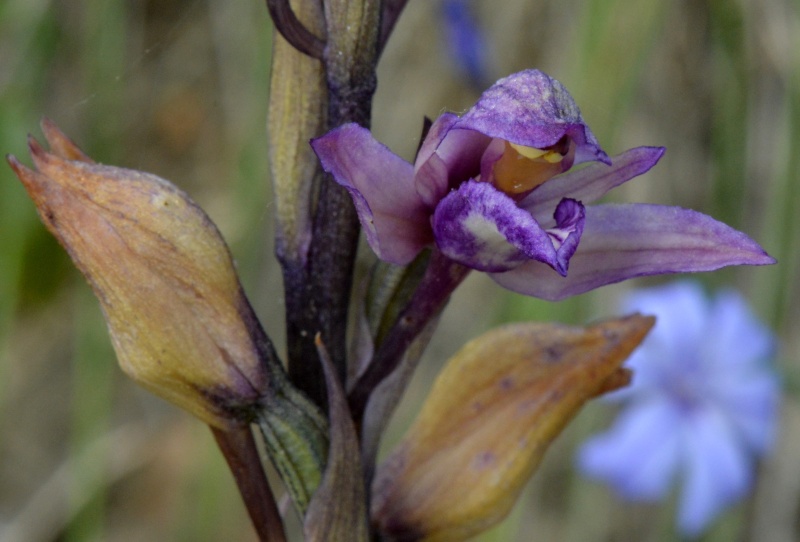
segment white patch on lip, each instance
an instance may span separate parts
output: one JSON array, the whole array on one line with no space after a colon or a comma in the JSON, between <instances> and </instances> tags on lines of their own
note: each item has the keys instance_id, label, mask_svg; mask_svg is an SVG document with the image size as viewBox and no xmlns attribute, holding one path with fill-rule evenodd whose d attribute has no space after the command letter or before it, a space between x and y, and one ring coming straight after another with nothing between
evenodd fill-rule
<instances>
[{"instance_id":1,"label":"white patch on lip","mask_svg":"<svg viewBox=\"0 0 800 542\"><path fill-rule=\"evenodd\" d=\"M473 212L461 221L463 229L472 235L476 240L479 246L478 251L472 258L476 263L486 268L509 267L512 262L519 261L520 250L511 244L501 232L493 221L488 220L479 213Z\"/></svg>"}]
</instances>

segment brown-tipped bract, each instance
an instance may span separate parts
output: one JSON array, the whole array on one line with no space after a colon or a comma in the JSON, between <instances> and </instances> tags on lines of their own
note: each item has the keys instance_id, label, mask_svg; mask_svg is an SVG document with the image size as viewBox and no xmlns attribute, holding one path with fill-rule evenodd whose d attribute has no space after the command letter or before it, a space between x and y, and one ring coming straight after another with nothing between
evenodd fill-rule
<instances>
[{"instance_id":1,"label":"brown-tipped bract","mask_svg":"<svg viewBox=\"0 0 800 542\"><path fill-rule=\"evenodd\" d=\"M193 413L212 426L223 428L248 420L250 407L270 388L270 370L265 361L272 351L240 286L228 248L211 220L186 194L168 182L148 173L95 164L49 121L43 121L43 130L52 150L48 153L31 137L29 146L35 169L28 169L11 156L7 159L32 198L43 222L62 244L90 284L102 307L120 364L126 373L151 391Z\"/></svg>"},{"instance_id":2,"label":"brown-tipped bract","mask_svg":"<svg viewBox=\"0 0 800 542\"><path fill-rule=\"evenodd\" d=\"M415 424L379 470L373 485L372 519L388 540L460 541L474 535L498 522L508 513L528 479L536 469L546 449L587 400L600 393L625 385L629 373L620 366L653 325L654 318L636 315L583 328L551 324L526 323L503 326L472 341L451 358L437 380Z\"/></svg>"}]
</instances>

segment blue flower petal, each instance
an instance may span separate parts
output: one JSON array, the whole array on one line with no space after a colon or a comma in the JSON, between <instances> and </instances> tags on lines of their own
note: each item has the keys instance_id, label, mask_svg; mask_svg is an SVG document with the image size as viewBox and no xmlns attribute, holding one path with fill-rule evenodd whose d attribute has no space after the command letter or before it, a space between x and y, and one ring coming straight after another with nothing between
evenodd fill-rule
<instances>
[{"instance_id":1,"label":"blue flower petal","mask_svg":"<svg viewBox=\"0 0 800 542\"><path fill-rule=\"evenodd\" d=\"M444 22L444 28L450 51L451 58L463 74L476 86L481 86L487 79L487 57L486 44L472 6L467 0L443 0L441 6L442 17Z\"/></svg>"},{"instance_id":2,"label":"blue flower petal","mask_svg":"<svg viewBox=\"0 0 800 542\"><path fill-rule=\"evenodd\" d=\"M687 420L685 448L686 452L686 466L684 474L684 487L679 504L678 519L679 529L688 536L698 536L715 517L725 508L743 497L752 483L752 476L748 461L730 427L720 415L712 409L697 412Z\"/></svg>"},{"instance_id":3,"label":"blue flower petal","mask_svg":"<svg viewBox=\"0 0 800 542\"><path fill-rule=\"evenodd\" d=\"M758 321L741 295L732 291L720 291L711 305L710 321L715 323L709 330L708 344L715 344L713 351L713 361L727 368L759 368L765 361L774 357L776 345L773 335L763 324Z\"/></svg>"},{"instance_id":4,"label":"blue flower petal","mask_svg":"<svg viewBox=\"0 0 800 542\"><path fill-rule=\"evenodd\" d=\"M630 294L620 309L624 312L640 312L644 314L656 314L659 322L629 359L628 365L636 370L645 365L658 365L662 378L671 374L684 372L693 366L697 356L697 346L707 334L707 324L709 320L709 304L700 285L690 281L678 281L666 285L637 291Z\"/></svg>"},{"instance_id":5,"label":"blue flower petal","mask_svg":"<svg viewBox=\"0 0 800 542\"><path fill-rule=\"evenodd\" d=\"M741 296L732 292L723 292L709 304L701 287L689 282L678 283L637 291L628 296L623 308L654 314L657 320L654 330L629 360L635 378L628 392L615 394L626 408L611 431L588 442L580 457L589 467L588 474L606 480L623 495L636 497L647 493L642 489L641 460L635 457L630 442L638 442L641 453L647 453L647 439L655 447L669 440L677 459L683 484L678 515L678 528L684 536L696 537L728 506L743 497L752 485L754 459L769 450L777 432L780 389L778 378L764 357L774 350L773 340L768 330L755 319ZM653 413L655 403L676 416L669 423L657 422ZM603 446L601 456L592 448L599 439ZM642 421L637 425L628 420L644 420L652 420L650 429ZM655 425L672 435L653 434Z\"/></svg>"},{"instance_id":6,"label":"blue flower petal","mask_svg":"<svg viewBox=\"0 0 800 542\"><path fill-rule=\"evenodd\" d=\"M589 477L606 481L623 497L630 500L649 501L662 499L670 487L680 460L680 435L681 413L668 401L652 398L646 403L623 411L613 426L608 432L592 438L581 447L578 456L578 467Z\"/></svg>"},{"instance_id":7,"label":"blue flower petal","mask_svg":"<svg viewBox=\"0 0 800 542\"><path fill-rule=\"evenodd\" d=\"M708 384L709 393L725 412L735 427L742 440L742 444L758 455L763 455L772 449L777 437L780 402L780 383L776 374L764 366L758 370L727 372L723 367Z\"/></svg>"}]
</instances>

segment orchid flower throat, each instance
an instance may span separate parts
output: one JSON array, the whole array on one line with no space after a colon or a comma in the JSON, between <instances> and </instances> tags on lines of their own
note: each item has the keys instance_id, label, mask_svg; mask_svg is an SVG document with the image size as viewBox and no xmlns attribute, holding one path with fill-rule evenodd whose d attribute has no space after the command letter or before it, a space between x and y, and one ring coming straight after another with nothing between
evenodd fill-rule
<instances>
[{"instance_id":1,"label":"orchid flower throat","mask_svg":"<svg viewBox=\"0 0 800 542\"><path fill-rule=\"evenodd\" d=\"M556 175L562 173L571 167L574 159L576 144L570 137L564 136L554 145L542 149L524 146L505 141L505 149L501 157L495 162L492 172L493 183L498 189L507 194L512 195L527 193Z\"/></svg>"}]
</instances>

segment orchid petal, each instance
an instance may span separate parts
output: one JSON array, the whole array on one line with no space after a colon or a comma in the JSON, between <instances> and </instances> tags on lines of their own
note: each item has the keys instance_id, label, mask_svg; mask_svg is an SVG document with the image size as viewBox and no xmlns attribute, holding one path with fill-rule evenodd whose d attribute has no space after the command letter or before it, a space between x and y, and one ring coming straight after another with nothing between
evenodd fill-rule
<instances>
[{"instance_id":1,"label":"orchid petal","mask_svg":"<svg viewBox=\"0 0 800 542\"><path fill-rule=\"evenodd\" d=\"M584 168L567 172L548 181L538 187L519 203L520 207L529 211L538 220L543 220L561 199L567 197L579 200L585 204L591 203L604 195L610 190L650 170L663 155L666 149L662 147L636 147L611 158L611 165L600 163L589 164Z\"/></svg>"},{"instance_id":2,"label":"orchid petal","mask_svg":"<svg viewBox=\"0 0 800 542\"><path fill-rule=\"evenodd\" d=\"M480 178L482 181L492 183L494 174L493 170L496 164L501 158L506 151L506 142L501 139L495 138L488 144L482 154L480 168ZM552 206L548 209L548 213L555 205L555 201Z\"/></svg>"},{"instance_id":3,"label":"orchid petal","mask_svg":"<svg viewBox=\"0 0 800 542\"><path fill-rule=\"evenodd\" d=\"M703 214L683 208L644 204L595 205L586 209L586 225L581 243L571 261L569 276L560 277L547 267L537 262L527 262L508 272L491 274L492 278L502 286L517 292L549 300L559 300L585 292L601 286L640 276L669 273L710 271L729 265L767 265L775 262L757 243L744 234Z\"/></svg>"},{"instance_id":4,"label":"orchid petal","mask_svg":"<svg viewBox=\"0 0 800 542\"><path fill-rule=\"evenodd\" d=\"M434 236L439 249L448 257L474 269L496 272L510 269L529 259L535 259L565 274L567 258L559 258L550 235L526 212L518 208L513 200L487 183L468 181L444 198L437 207L433 219Z\"/></svg>"},{"instance_id":5,"label":"orchid petal","mask_svg":"<svg viewBox=\"0 0 800 542\"><path fill-rule=\"evenodd\" d=\"M441 157L436 155L435 152L458 118L455 114L445 113L438 117L433 123L427 133L418 151L414 168L415 184L417 192L427 206L433 207L447 193L449 184L449 175L447 169L447 164Z\"/></svg>"},{"instance_id":6,"label":"orchid petal","mask_svg":"<svg viewBox=\"0 0 800 542\"><path fill-rule=\"evenodd\" d=\"M526 70L501 79L486 91L475 105L462 117L455 127L473 130L523 146L537 148L544 148L554 145L564 136L569 136L577 145L575 163L598 160L609 163L607 154L601 149L597 140L583 120L578 107L566 89L556 80L537 70Z\"/></svg>"},{"instance_id":7,"label":"orchid petal","mask_svg":"<svg viewBox=\"0 0 800 542\"><path fill-rule=\"evenodd\" d=\"M546 230L556 249L558 264L558 269L568 270L569 261L576 251L583 232L585 221L585 208L581 203L571 199L563 199L557 207L554 216L556 226Z\"/></svg>"},{"instance_id":8,"label":"orchid petal","mask_svg":"<svg viewBox=\"0 0 800 542\"><path fill-rule=\"evenodd\" d=\"M437 149L453 126L458 120L458 116L452 113L444 113L437 118L431 125L417 153L415 173L417 168L429 159Z\"/></svg>"},{"instance_id":9,"label":"orchid petal","mask_svg":"<svg viewBox=\"0 0 800 542\"><path fill-rule=\"evenodd\" d=\"M491 141L490 137L482 133L470 130L461 129L454 127L442 141L435 153L444 161L448 168L450 184L459 183L472 177L479 170L482 153Z\"/></svg>"},{"instance_id":10,"label":"orchid petal","mask_svg":"<svg viewBox=\"0 0 800 542\"><path fill-rule=\"evenodd\" d=\"M451 188L476 175L479 170L482 153L491 140L487 135L471 130L451 129L458 120L456 115L446 113L439 117L433 124L420 149L415 164L415 178L417 191L428 206L433 207L444 197Z\"/></svg>"},{"instance_id":11,"label":"orchid petal","mask_svg":"<svg viewBox=\"0 0 800 542\"><path fill-rule=\"evenodd\" d=\"M428 211L414 188L413 167L372 137L369 131L355 124L348 124L310 142L325 170L333 175L334 180L350 192L370 246L382 260L401 265L409 263L424 246L433 241L428 219Z\"/></svg>"}]
</instances>

